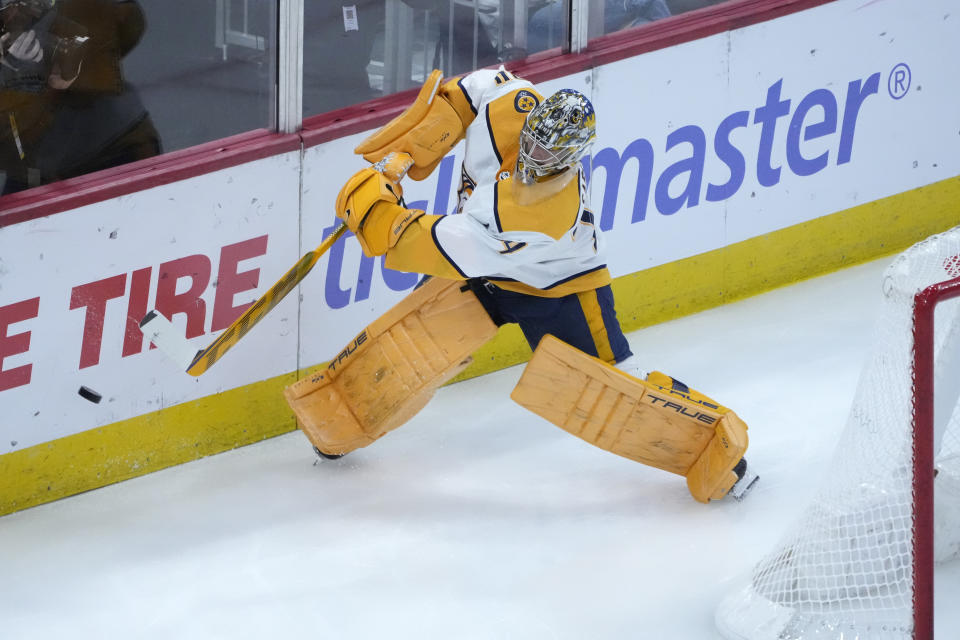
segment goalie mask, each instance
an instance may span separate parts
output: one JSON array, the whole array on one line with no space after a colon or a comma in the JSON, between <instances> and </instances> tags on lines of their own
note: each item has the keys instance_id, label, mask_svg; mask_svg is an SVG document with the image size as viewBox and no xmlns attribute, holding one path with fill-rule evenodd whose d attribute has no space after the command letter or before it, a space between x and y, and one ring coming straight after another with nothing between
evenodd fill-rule
<instances>
[{"instance_id":1,"label":"goalie mask","mask_svg":"<svg viewBox=\"0 0 960 640\"><path fill-rule=\"evenodd\" d=\"M531 184L542 181L576 166L584 155L588 152L596 136L596 119L592 103L581 93L571 89L564 89L555 93L530 112L521 131L516 171L516 175L523 184Z\"/></svg>"}]
</instances>

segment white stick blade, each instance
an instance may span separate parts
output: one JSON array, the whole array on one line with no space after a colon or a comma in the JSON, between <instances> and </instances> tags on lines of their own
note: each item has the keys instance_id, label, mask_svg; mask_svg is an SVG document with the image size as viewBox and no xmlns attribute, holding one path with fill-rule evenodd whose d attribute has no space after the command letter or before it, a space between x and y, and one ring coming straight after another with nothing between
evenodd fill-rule
<instances>
[{"instance_id":1,"label":"white stick blade","mask_svg":"<svg viewBox=\"0 0 960 640\"><path fill-rule=\"evenodd\" d=\"M178 365L182 370L186 371L199 351L190 346L189 342L178 331L168 319L156 310L152 310L144 317L139 326L145 336L170 359Z\"/></svg>"}]
</instances>

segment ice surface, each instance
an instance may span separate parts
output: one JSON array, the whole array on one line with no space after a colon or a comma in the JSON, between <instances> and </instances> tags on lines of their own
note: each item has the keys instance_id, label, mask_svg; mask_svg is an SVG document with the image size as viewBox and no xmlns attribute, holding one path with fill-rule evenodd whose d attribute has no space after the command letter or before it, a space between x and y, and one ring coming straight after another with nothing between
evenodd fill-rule
<instances>
[{"instance_id":1,"label":"ice surface","mask_svg":"<svg viewBox=\"0 0 960 640\"><path fill-rule=\"evenodd\" d=\"M881 260L629 335L645 367L664 371L735 409L750 426L749 460L762 479L745 501L699 504L689 496L683 479L598 450L518 407L508 396L521 371L518 367L447 387L410 423L371 446L336 461L319 462L300 432L0 518L0 639L370 638L375 639L716 639L712 618L718 601L776 541L812 493L819 468L828 458L845 421L880 298L879 276L887 261ZM937 637L960 638L960 561L937 570Z\"/></svg>"}]
</instances>

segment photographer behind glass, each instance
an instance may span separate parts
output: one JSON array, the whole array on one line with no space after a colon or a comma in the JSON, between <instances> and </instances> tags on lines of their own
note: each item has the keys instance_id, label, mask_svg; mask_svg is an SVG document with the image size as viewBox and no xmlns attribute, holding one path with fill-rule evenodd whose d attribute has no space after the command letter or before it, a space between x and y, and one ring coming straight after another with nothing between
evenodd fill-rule
<instances>
[{"instance_id":1,"label":"photographer behind glass","mask_svg":"<svg viewBox=\"0 0 960 640\"><path fill-rule=\"evenodd\" d=\"M11 192L39 184L40 176L32 156L33 146L42 136L52 119L52 98L54 93L68 89L79 75L88 38L83 27L58 15L54 8L55 0L0 0L0 194Z\"/></svg>"}]
</instances>

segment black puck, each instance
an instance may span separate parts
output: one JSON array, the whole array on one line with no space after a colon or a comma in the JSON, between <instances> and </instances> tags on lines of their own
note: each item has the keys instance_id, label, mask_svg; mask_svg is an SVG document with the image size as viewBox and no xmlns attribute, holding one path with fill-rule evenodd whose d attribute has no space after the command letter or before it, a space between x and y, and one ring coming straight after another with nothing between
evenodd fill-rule
<instances>
[{"instance_id":1,"label":"black puck","mask_svg":"<svg viewBox=\"0 0 960 640\"><path fill-rule=\"evenodd\" d=\"M78 391L78 394L89 401L95 403L99 403L103 397L100 394L86 386L81 386Z\"/></svg>"}]
</instances>

